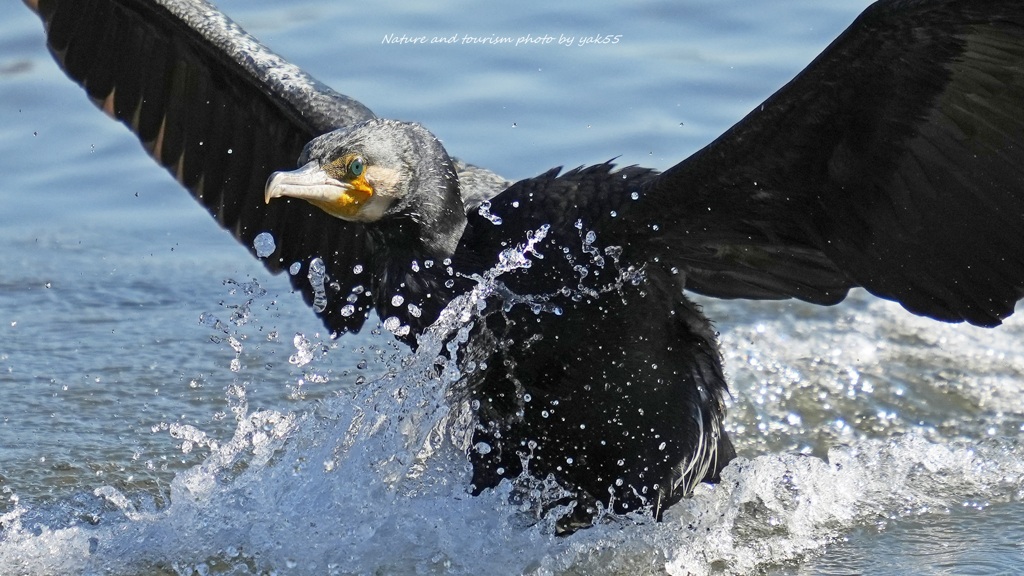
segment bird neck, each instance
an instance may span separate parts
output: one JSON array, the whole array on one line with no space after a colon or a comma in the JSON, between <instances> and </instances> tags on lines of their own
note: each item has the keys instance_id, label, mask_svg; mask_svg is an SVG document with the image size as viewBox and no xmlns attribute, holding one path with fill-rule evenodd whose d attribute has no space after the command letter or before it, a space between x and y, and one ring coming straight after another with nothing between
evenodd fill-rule
<instances>
[{"instance_id":1,"label":"bird neck","mask_svg":"<svg viewBox=\"0 0 1024 576\"><path fill-rule=\"evenodd\" d=\"M466 224L465 214L460 213L452 217L439 220L435 223L424 222L412 215L398 215L367 227L367 237L371 244L373 259L382 267L398 264L403 267L414 262L422 263L432 261L439 264L453 255Z\"/></svg>"},{"instance_id":2,"label":"bird neck","mask_svg":"<svg viewBox=\"0 0 1024 576\"><path fill-rule=\"evenodd\" d=\"M414 334L418 334L435 321L443 308L454 296L450 259L455 252L466 225L466 218L460 197L453 200L444 195L447 200L427 207L419 206L415 211L401 212L367 227L367 238L373 282L373 297L375 309L382 320L396 316L403 325L408 325Z\"/></svg>"}]
</instances>

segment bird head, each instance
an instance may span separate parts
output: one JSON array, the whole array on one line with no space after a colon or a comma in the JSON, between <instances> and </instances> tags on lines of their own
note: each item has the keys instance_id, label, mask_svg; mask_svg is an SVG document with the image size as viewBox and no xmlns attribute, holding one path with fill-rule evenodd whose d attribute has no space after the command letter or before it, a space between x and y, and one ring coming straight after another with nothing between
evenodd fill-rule
<instances>
[{"instance_id":1,"label":"bird head","mask_svg":"<svg viewBox=\"0 0 1024 576\"><path fill-rule=\"evenodd\" d=\"M330 215L344 220L369 224L405 211L420 217L431 205L457 203L455 209L462 210L457 178L453 164L440 142L428 131L419 124L380 119L373 119L357 125L332 131L309 141L299 159L299 168L293 171L274 172L269 178L265 190L265 202L281 197L302 198Z\"/></svg>"}]
</instances>

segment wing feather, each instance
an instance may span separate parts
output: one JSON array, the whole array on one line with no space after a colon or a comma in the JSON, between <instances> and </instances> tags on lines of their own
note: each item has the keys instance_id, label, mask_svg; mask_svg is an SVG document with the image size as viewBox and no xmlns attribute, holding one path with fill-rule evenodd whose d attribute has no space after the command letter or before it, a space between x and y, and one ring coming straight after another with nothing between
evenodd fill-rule
<instances>
[{"instance_id":1,"label":"wing feather","mask_svg":"<svg viewBox=\"0 0 1024 576\"><path fill-rule=\"evenodd\" d=\"M38 11L45 24L49 48L66 73L86 90L92 100L136 134L146 150L203 204L219 223L254 253L253 240L261 231L273 234L279 247L264 263L273 273L289 269L294 262L302 263L292 282L311 304L314 294L306 275L309 260L322 257L330 274L327 309L320 313L330 328L339 332L359 330L369 310L371 302L363 292L354 296L356 312L345 316L339 312L353 287L367 282L352 271L365 255L362 227L333 218L301 202L283 201L266 205L262 194L267 177L276 170L293 168L305 144L316 135L374 117L367 107L322 85L263 46L204 1L166 0L39 0Z\"/></svg>"}]
</instances>

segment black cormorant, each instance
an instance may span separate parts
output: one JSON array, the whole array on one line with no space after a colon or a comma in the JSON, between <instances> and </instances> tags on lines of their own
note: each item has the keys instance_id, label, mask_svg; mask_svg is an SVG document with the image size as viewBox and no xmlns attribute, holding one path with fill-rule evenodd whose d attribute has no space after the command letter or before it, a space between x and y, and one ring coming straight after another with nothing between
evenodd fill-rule
<instances>
[{"instance_id":1,"label":"black cormorant","mask_svg":"<svg viewBox=\"0 0 1024 576\"><path fill-rule=\"evenodd\" d=\"M646 507L656 516L703 480L714 480L734 453L722 426L726 388L714 331L683 289L719 298L795 299L834 305L856 286L938 320L994 326L1011 313L1024 291L1024 8L1020 0L881 0L870 7L800 74L715 141L663 173L607 163L565 171L557 169L514 183L450 158L438 140L421 125L376 118L364 105L329 89L275 55L202 0L26 0L44 19L50 49L60 64L104 110L133 129L145 147L247 247L260 232L271 232L278 244L266 264L273 272L302 263L292 280L334 332L358 331L372 309L409 344L508 250L520 247L525 264L500 277L501 289L474 319L459 356L476 419L471 454L476 493L513 477L553 478L577 504L559 523L564 532L590 521L598 502L620 513ZM315 257L324 262L326 292L316 295L304 272Z\"/></svg>"}]
</instances>

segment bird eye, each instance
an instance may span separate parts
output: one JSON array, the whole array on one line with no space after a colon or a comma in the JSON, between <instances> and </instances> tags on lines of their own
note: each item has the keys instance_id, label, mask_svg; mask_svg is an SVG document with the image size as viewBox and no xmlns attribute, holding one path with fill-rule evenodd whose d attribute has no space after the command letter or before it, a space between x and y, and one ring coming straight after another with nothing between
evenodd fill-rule
<instances>
[{"instance_id":1,"label":"bird eye","mask_svg":"<svg viewBox=\"0 0 1024 576\"><path fill-rule=\"evenodd\" d=\"M364 163L361 157L356 157L350 161L348 165L347 170L351 176L356 177L360 176L364 170Z\"/></svg>"}]
</instances>

